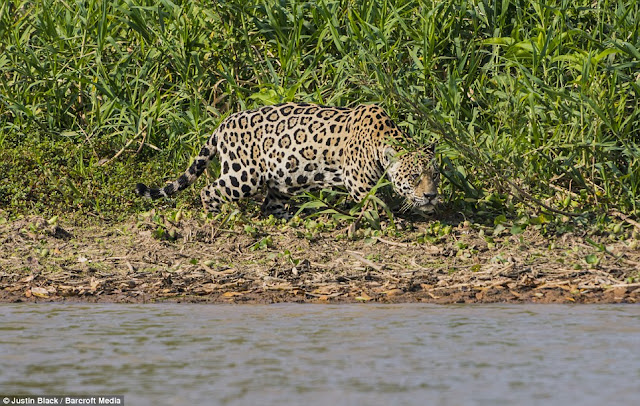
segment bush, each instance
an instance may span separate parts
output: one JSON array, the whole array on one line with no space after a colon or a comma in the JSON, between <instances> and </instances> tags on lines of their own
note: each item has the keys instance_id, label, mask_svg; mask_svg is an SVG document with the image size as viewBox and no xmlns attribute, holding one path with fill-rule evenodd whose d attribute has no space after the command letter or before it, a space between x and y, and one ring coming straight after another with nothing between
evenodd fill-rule
<instances>
[{"instance_id":1,"label":"bush","mask_svg":"<svg viewBox=\"0 0 640 406\"><path fill-rule=\"evenodd\" d=\"M273 0L191 1L66 1L42 0L0 2L0 147L15 153L39 143L54 143L70 154L59 167L53 157L43 156L43 163L65 174L69 166L86 168L86 172L126 171L126 166L156 168L147 171L154 182L178 175L218 123L227 113L264 104L292 100L344 106L367 102L380 102L408 133L424 144L437 138L446 177L443 193L455 202L478 202L490 196L508 196L557 211L601 213L613 208L634 215L638 205L640 141L639 6L636 2L590 1L479 1L373 0L362 2ZM122 197L92 210L115 210L124 199L135 199L129 190L138 173L126 173L130 176L101 176L109 190L122 191ZM6 191L13 178L6 178L0 186L0 206L15 207ZM27 207L47 210L41 203Z\"/></svg>"}]
</instances>

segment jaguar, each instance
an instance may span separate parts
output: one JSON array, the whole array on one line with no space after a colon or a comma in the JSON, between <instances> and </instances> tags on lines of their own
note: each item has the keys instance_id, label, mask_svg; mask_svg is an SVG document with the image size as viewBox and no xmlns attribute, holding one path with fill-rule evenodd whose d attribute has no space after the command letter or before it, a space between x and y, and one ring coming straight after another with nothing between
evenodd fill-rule
<instances>
[{"instance_id":1,"label":"jaguar","mask_svg":"<svg viewBox=\"0 0 640 406\"><path fill-rule=\"evenodd\" d=\"M210 137L187 170L174 181L160 188L151 188L139 182L135 190L138 195L153 199L170 196L184 189L195 181L205 170L213 158L217 157L220 164L220 176L201 191L201 202L208 212L218 213L223 203L263 194L262 213L287 218L291 216L288 207L290 197L303 192L338 186L344 187L355 201L360 201L367 195L383 176L387 176L397 194L404 197L406 207L429 213L433 212L440 200L438 193L440 174L435 158L435 143L423 148L411 147L412 143L379 105L373 104L361 105L352 108L323 106L305 103L285 103L235 113L224 119Z\"/></svg>"}]
</instances>

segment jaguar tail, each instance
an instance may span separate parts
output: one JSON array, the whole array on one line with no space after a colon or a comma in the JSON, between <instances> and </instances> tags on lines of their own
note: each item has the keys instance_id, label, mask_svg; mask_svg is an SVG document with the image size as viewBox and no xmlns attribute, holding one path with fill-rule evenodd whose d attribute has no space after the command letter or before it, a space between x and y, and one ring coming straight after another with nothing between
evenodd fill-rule
<instances>
[{"instance_id":1,"label":"jaguar tail","mask_svg":"<svg viewBox=\"0 0 640 406\"><path fill-rule=\"evenodd\" d=\"M155 199L171 196L187 187L191 184L202 174L209 164L214 155L216 155L216 137L215 133L208 142L203 146L198 155L189 167L178 179L167 185L161 188L151 188L141 183L136 183L135 191L138 195L146 198Z\"/></svg>"}]
</instances>

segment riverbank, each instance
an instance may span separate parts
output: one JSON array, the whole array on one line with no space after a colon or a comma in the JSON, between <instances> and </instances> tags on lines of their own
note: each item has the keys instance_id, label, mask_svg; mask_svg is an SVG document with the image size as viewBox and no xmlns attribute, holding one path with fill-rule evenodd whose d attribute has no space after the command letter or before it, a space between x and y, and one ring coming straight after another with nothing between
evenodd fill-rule
<instances>
[{"instance_id":1,"label":"riverbank","mask_svg":"<svg viewBox=\"0 0 640 406\"><path fill-rule=\"evenodd\" d=\"M49 219L33 216L6 221L0 225L0 302L174 302L239 303L312 302L317 303L372 302L486 303L491 302L581 303L640 302L640 253L637 239L613 239L609 236L541 233L541 227L511 228L485 226L452 219L411 224L398 220L399 232L387 233L359 230L354 233L315 220L289 223L232 223L178 216L160 217L152 213L122 222L113 222Z\"/></svg>"}]
</instances>

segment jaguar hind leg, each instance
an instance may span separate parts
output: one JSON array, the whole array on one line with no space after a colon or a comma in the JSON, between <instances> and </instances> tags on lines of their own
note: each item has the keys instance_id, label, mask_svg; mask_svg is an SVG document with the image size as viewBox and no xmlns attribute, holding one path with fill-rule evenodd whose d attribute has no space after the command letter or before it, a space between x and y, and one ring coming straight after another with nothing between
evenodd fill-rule
<instances>
[{"instance_id":1,"label":"jaguar hind leg","mask_svg":"<svg viewBox=\"0 0 640 406\"><path fill-rule=\"evenodd\" d=\"M290 201L289 196L279 192L274 189L268 188L261 209L262 212L265 216L272 215L277 218L282 218L287 220L291 219L293 215L286 206L290 206Z\"/></svg>"},{"instance_id":2,"label":"jaguar hind leg","mask_svg":"<svg viewBox=\"0 0 640 406\"><path fill-rule=\"evenodd\" d=\"M212 184L202 189L200 196L202 204L205 210L210 213L219 213L222 204L227 201L230 201L229 196L224 195L223 189L219 186L217 181L214 181Z\"/></svg>"},{"instance_id":3,"label":"jaguar hind leg","mask_svg":"<svg viewBox=\"0 0 640 406\"><path fill-rule=\"evenodd\" d=\"M223 175L201 191L201 201L206 211L214 213L220 212L220 206L226 202L233 202L255 195L259 189L257 182L247 182L242 184L237 180L243 178L233 173Z\"/></svg>"}]
</instances>

